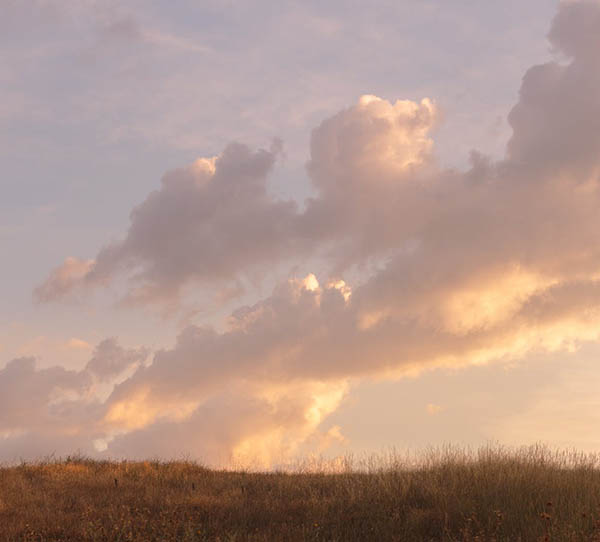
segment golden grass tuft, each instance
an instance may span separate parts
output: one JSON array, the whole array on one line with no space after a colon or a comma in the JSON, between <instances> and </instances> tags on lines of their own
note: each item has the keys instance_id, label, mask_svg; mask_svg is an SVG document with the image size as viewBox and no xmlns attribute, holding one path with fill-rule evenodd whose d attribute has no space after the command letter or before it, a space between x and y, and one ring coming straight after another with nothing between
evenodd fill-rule
<instances>
[{"instance_id":1,"label":"golden grass tuft","mask_svg":"<svg viewBox=\"0 0 600 542\"><path fill-rule=\"evenodd\" d=\"M410 457L392 454L357 461L350 457L341 462L304 464L289 472L214 471L191 462L124 462L96 461L79 457L0 467L0 542L117 541L392 541L600 541L600 462L598 456L569 452L554 452L541 446L513 450L494 446L472 451L448 447Z\"/></svg>"}]
</instances>

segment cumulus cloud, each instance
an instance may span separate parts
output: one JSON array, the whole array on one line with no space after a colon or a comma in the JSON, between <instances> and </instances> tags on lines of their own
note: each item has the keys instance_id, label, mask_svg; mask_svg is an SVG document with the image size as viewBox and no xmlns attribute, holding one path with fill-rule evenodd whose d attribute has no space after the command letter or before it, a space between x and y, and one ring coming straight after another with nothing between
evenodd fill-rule
<instances>
[{"instance_id":1,"label":"cumulus cloud","mask_svg":"<svg viewBox=\"0 0 600 542\"><path fill-rule=\"evenodd\" d=\"M312 378L281 379L285 367L273 375L267 374L274 360L254 361L254 372L240 372L230 356L237 347L231 346L221 355L217 351L232 335L219 336L212 331L188 328L181 336L172 350L158 352L148 367L143 362L147 354L144 349L125 350L112 339L98 344L90 362L81 371L68 371L60 367L38 370L32 357L12 360L0 373L0 408L0 459L36 458L51 453L64 454L79 450L92 456L141 457L156 455L171 457L191 456L219 465L237 464L263 466L287 460L306 440L319 437L319 447L343 439L339 429L333 428L320 434L320 424L340 403L349 388L345 378L325 381ZM314 303L316 292L306 290L304 282L296 281L278 295L283 305L300 302L301 297L310 296L303 303ZM229 367L221 371L213 368L205 374L198 362L198 348L205 348L225 361ZM232 322L231 334L245 335L238 323ZM123 380L116 377L133 368L135 372ZM247 321L253 317L238 315L232 319ZM106 383L111 383L111 392L104 394ZM240 336L239 349L248 345Z\"/></svg>"},{"instance_id":2,"label":"cumulus cloud","mask_svg":"<svg viewBox=\"0 0 600 542\"><path fill-rule=\"evenodd\" d=\"M220 156L199 159L188 167L169 172L162 178L162 186L131 212L131 226L123 240L103 247L94 260L82 261L69 257L34 293L39 301L52 301L76 288L106 283L121 273L128 274L133 285L127 299L139 302L164 301L177 296L186 284L214 287L220 285L230 292L250 270L262 270L284 260L298 260L305 255L318 253L328 241L345 246L352 254L333 258L340 268L350 265L398 242L397 235L390 236L389 222L398 211L398 199L406 190L415 198L420 184L410 176L419 175L431 159L432 140L427 136L436 119L436 108L427 98L419 104L409 101L397 101L395 105L374 96L363 96L357 104L322 123L312 134L311 155L308 170L319 197L308 200L306 212L300 213L296 202L276 200L267 189L267 180L281 148L276 141L270 150L253 151L241 144L230 144Z\"/></svg>"},{"instance_id":3,"label":"cumulus cloud","mask_svg":"<svg viewBox=\"0 0 600 542\"><path fill-rule=\"evenodd\" d=\"M68 370L60 366L45 368L37 368L35 359L30 357L11 360L0 372L0 460L15 460L21 458L36 458L53 453L64 454L90 449L94 440L104 434L95 422L103 416L103 390L99 385L111 380L115 384L118 376L142 363L147 356L146 349L125 349L119 346L115 339L106 339L97 346L87 366L81 370Z\"/></svg>"},{"instance_id":4,"label":"cumulus cloud","mask_svg":"<svg viewBox=\"0 0 600 542\"><path fill-rule=\"evenodd\" d=\"M85 367L85 371L100 381L109 381L117 377L127 370L140 365L148 355L146 349L142 348L126 350L122 348L114 338L106 339L97 345L93 355Z\"/></svg>"},{"instance_id":5,"label":"cumulus cloud","mask_svg":"<svg viewBox=\"0 0 600 542\"><path fill-rule=\"evenodd\" d=\"M151 194L131 212L131 225L124 240L105 246L94 259L84 262L69 257L34 293L40 301L50 301L77 287L98 285L108 282L120 272L131 272L133 286L127 297L135 301L151 301L171 298L179 293L181 287L193 279L206 283L224 283L233 279L255 262L272 263L282 256L289 255L301 249L302 243L289 234L295 220L296 204L292 201L275 201L268 196L266 182L280 148L276 141L270 150L252 151L242 144L231 144L218 157L199 159L188 167L169 172L163 177L161 188Z\"/></svg>"},{"instance_id":6,"label":"cumulus cloud","mask_svg":"<svg viewBox=\"0 0 600 542\"><path fill-rule=\"evenodd\" d=\"M30 360L13 361L0 375L0 384L19 378L22 385L41 386L43 398L56 388L81 395L90 378L111 378L128 366L132 373L115 384L107 397L92 403L93 417L80 432L101 442L106 454L133 455L188 453L217 462L251 459L267 464L294 453L319 433L324 441L341 440L339 431L322 426L354 383L361 378L388 378L417 373L428 367L460 366L521 357L531 352L571 350L600 336L600 66L597 53L600 30L600 3L585 1L561 4L549 35L553 48L568 59L532 67L523 78L519 99L508 119L514 131L503 159L496 162L474 151L469 171L444 170L433 160L431 132L437 121L437 109L431 100L390 102L364 95L357 104L326 120L312 132L308 173L316 192L302 211L293 201L278 201L267 190L267 179L276 159L277 149L255 151L233 143L217 158L205 159L164 176L161 187L132 211L130 227L123 240L104 247L90 264L70 259L37 290L40 300L52 300L75 287L102 284L125 272L133 284L129 296L141 301L173 298L186 285L234 284L245 272L308 260L320 266L316 275L280 281L268 298L233 311L222 332L204 324L185 327L173 348L157 352L148 366L126 356L111 362L113 346L100 348L83 373L35 371ZM47 416L51 405L44 399L33 408ZM357 277L351 286L339 278L349 270Z\"/></svg>"},{"instance_id":7,"label":"cumulus cloud","mask_svg":"<svg viewBox=\"0 0 600 542\"><path fill-rule=\"evenodd\" d=\"M0 404L1 408L0 431L7 432L18 431L26 427L40 428L57 421L61 417L61 422L65 422L63 409L64 403L53 403L56 396L63 393L66 397L70 392L79 392L84 390L87 384L85 375L74 371L70 371L60 367L55 367L48 369L36 370L34 358L19 358L8 363L0 373Z\"/></svg>"}]
</instances>

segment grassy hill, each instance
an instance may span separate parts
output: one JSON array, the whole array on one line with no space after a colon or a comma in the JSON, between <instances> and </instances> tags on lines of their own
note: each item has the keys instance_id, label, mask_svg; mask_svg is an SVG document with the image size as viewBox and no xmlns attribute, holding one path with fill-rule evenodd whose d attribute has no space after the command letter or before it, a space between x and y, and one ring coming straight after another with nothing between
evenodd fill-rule
<instances>
[{"instance_id":1,"label":"grassy hill","mask_svg":"<svg viewBox=\"0 0 600 542\"><path fill-rule=\"evenodd\" d=\"M191 462L105 462L79 458L0 467L0 542L9 541L287 541L475 541L600 540L600 462L597 457L570 452L551 452L541 446L512 451L488 448L472 453L450 449L426 454L414 465L395 457L371 460L364 468L352 467L350 460L341 472L256 473L209 470Z\"/></svg>"}]
</instances>

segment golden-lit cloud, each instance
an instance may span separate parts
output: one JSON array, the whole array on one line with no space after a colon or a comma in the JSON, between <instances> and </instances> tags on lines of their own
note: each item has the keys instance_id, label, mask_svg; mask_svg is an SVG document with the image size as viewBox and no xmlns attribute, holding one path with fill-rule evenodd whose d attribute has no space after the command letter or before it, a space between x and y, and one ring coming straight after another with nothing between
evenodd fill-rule
<instances>
[{"instance_id":1,"label":"golden-lit cloud","mask_svg":"<svg viewBox=\"0 0 600 542\"><path fill-rule=\"evenodd\" d=\"M93 346L84 340L73 337L67 341L66 346L67 348L77 350L92 350Z\"/></svg>"}]
</instances>

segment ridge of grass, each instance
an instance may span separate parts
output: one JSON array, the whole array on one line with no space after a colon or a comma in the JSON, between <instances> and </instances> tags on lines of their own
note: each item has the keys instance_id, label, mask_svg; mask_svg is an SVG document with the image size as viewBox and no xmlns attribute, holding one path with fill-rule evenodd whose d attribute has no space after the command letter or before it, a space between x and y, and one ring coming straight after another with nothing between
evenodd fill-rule
<instances>
[{"instance_id":1,"label":"ridge of grass","mask_svg":"<svg viewBox=\"0 0 600 542\"><path fill-rule=\"evenodd\" d=\"M491 446L475 451L446 447L411 458L393 454L371 458L360 464L347 457L342 468L325 463L278 472L261 472L212 470L190 461L98 461L79 456L0 467L0 541L132 541L394 541L600 541L600 457L571 451L554 452L540 445L516 450Z\"/></svg>"}]
</instances>

